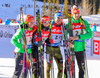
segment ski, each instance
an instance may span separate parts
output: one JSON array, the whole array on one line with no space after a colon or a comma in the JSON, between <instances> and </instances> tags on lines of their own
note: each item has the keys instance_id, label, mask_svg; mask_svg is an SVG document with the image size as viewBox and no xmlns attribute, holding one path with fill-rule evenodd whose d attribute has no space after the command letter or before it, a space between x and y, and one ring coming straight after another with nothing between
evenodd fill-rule
<instances>
[{"instance_id":1,"label":"ski","mask_svg":"<svg viewBox=\"0 0 100 78\"><path fill-rule=\"evenodd\" d=\"M65 33L65 28L62 24L61 26L62 34L62 38L61 47L65 48L64 49L65 59L65 65L66 69L67 73L66 71L67 77L68 78L70 78L69 71L68 58L69 58L68 55L69 50L68 47L65 47L65 43L67 43L67 37L66 36L68 35L65 35L66 31Z\"/></svg>"},{"instance_id":2,"label":"ski","mask_svg":"<svg viewBox=\"0 0 100 78\"><path fill-rule=\"evenodd\" d=\"M30 65L31 61L30 63L30 57L29 59L27 48L25 47L23 55L23 72L22 70L24 76L26 72L27 75L29 73L30 78L32 78L32 76L31 72L32 72L30 67L31 63ZM24 45L26 46L27 45L26 41L24 27L22 30L21 28L21 32L23 36L22 38L23 38ZM25 76L23 77L25 78ZM23 24L23 26L24 26L24 25ZM25 70L26 70L26 71L25 72Z\"/></svg>"},{"instance_id":3,"label":"ski","mask_svg":"<svg viewBox=\"0 0 100 78\"><path fill-rule=\"evenodd\" d=\"M74 50L71 46L70 49L70 53L71 57L70 55L71 60L68 60L72 62L71 66L71 70L72 78L75 78L75 63L74 59L75 61L74 56ZM71 18L71 4L70 7L68 9L68 23L69 25L68 24L69 37L73 37L73 30ZM71 42L71 41L70 40L70 42Z\"/></svg>"},{"instance_id":4,"label":"ski","mask_svg":"<svg viewBox=\"0 0 100 78\"><path fill-rule=\"evenodd\" d=\"M50 49L51 47L51 58L52 56L51 61L51 77L54 78L55 78L54 75L54 69L53 60L53 56L52 47L52 43ZM50 26L49 25L50 33L50 39L52 39L52 29L51 28L54 21L52 19Z\"/></svg>"},{"instance_id":5,"label":"ski","mask_svg":"<svg viewBox=\"0 0 100 78\"><path fill-rule=\"evenodd\" d=\"M65 60L65 64L66 70L67 78L74 78L72 74L73 72L72 73L73 64L72 57L70 53L70 49L68 43L67 33L67 29L66 29L65 25L61 25L62 35L62 42L61 46L64 48Z\"/></svg>"},{"instance_id":6,"label":"ski","mask_svg":"<svg viewBox=\"0 0 100 78\"><path fill-rule=\"evenodd\" d=\"M39 69L40 77L40 78L44 78L44 54L43 50L42 39L41 28L40 18L40 14L39 9L36 16L37 29L37 36L40 37L41 37L41 40L39 41L38 42L38 50L39 62L39 67L40 71Z\"/></svg>"},{"instance_id":7,"label":"ski","mask_svg":"<svg viewBox=\"0 0 100 78\"><path fill-rule=\"evenodd\" d=\"M23 72L22 70L23 74L23 78L27 78L25 77L28 76L28 72L29 74L30 78L32 78L32 70L30 68L31 63L30 59L28 55L27 46L26 40L26 36L25 33L26 35L25 31L25 27L23 19L22 19L23 23L23 27L20 26L23 40L23 42L26 47L24 48L23 59ZM22 16L23 18L23 8L20 8L21 14L22 12ZM26 71L25 72L25 70L26 70ZM29 70L30 71L28 71L28 70Z\"/></svg>"}]
</instances>

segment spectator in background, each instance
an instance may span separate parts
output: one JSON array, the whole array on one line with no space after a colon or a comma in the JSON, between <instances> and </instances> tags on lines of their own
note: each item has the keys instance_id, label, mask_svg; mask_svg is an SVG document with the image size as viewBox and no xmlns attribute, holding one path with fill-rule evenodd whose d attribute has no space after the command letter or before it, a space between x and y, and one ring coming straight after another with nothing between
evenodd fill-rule
<instances>
[{"instance_id":1,"label":"spectator in background","mask_svg":"<svg viewBox=\"0 0 100 78\"><path fill-rule=\"evenodd\" d=\"M2 23L2 19L0 17L0 23Z\"/></svg>"},{"instance_id":2,"label":"spectator in background","mask_svg":"<svg viewBox=\"0 0 100 78\"><path fill-rule=\"evenodd\" d=\"M97 25L98 24L94 23L92 25L92 31L98 31L96 29Z\"/></svg>"},{"instance_id":3,"label":"spectator in background","mask_svg":"<svg viewBox=\"0 0 100 78\"><path fill-rule=\"evenodd\" d=\"M5 21L5 25L9 25L10 23L9 19L7 18Z\"/></svg>"}]
</instances>

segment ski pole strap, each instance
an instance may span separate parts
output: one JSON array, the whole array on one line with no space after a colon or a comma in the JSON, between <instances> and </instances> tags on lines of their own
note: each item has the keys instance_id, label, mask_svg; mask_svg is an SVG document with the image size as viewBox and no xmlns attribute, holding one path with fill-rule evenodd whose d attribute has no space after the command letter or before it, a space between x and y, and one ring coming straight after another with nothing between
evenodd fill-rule
<instances>
[{"instance_id":1,"label":"ski pole strap","mask_svg":"<svg viewBox=\"0 0 100 78\"><path fill-rule=\"evenodd\" d=\"M81 34L83 34L83 25L81 25L85 22L84 21L80 15L80 19L81 29ZM84 44L84 40L82 40L83 44L83 48L85 45Z\"/></svg>"},{"instance_id":2,"label":"ski pole strap","mask_svg":"<svg viewBox=\"0 0 100 78\"><path fill-rule=\"evenodd\" d=\"M51 24L49 25L50 33L50 39L53 38L51 37L52 31L51 27L52 27L54 21L51 21Z\"/></svg>"},{"instance_id":3,"label":"ski pole strap","mask_svg":"<svg viewBox=\"0 0 100 78\"><path fill-rule=\"evenodd\" d=\"M85 22L84 21L80 15L80 20L81 28L81 32L83 35L83 25L81 25Z\"/></svg>"}]
</instances>

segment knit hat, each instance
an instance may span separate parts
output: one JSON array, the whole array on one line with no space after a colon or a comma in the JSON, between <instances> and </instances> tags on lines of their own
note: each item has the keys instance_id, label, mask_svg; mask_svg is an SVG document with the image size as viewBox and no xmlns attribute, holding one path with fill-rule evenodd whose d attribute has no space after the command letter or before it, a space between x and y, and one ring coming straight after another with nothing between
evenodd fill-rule
<instances>
[{"instance_id":1,"label":"knit hat","mask_svg":"<svg viewBox=\"0 0 100 78\"><path fill-rule=\"evenodd\" d=\"M50 21L50 18L47 16L43 16L41 19L41 23L43 23L45 21Z\"/></svg>"},{"instance_id":2,"label":"knit hat","mask_svg":"<svg viewBox=\"0 0 100 78\"><path fill-rule=\"evenodd\" d=\"M55 12L54 18L56 18L60 16L63 16L61 12L57 12L56 14Z\"/></svg>"},{"instance_id":3,"label":"knit hat","mask_svg":"<svg viewBox=\"0 0 100 78\"><path fill-rule=\"evenodd\" d=\"M80 10L79 9L75 4L72 9L72 15L76 13L79 13L80 15Z\"/></svg>"},{"instance_id":4,"label":"knit hat","mask_svg":"<svg viewBox=\"0 0 100 78\"><path fill-rule=\"evenodd\" d=\"M25 19L26 24L27 23L31 21L35 21L33 16L31 15L27 15Z\"/></svg>"}]
</instances>

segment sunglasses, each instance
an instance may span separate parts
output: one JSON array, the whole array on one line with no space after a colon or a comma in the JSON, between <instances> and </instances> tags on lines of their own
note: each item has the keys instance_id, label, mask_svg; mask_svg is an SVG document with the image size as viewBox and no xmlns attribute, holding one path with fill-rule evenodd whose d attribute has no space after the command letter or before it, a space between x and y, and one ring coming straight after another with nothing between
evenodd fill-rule
<instances>
[{"instance_id":1,"label":"sunglasses","mask_svg":"<svg viewBox=\"0 0 100 78\"><path fill-rule=\"evenodd\" d=\"M45 21L42 23L51 23L49 21Z\"/></svg>"},{"instance_id":2,"label":"sunglasses","mask_svg":"<svg viewBox=\"0 0 100 78\"><path fill-rule=\"evenodd\" d=\"M64 19L62 17L58 17L58 19Z\"/></svg>"}]
</instances>

